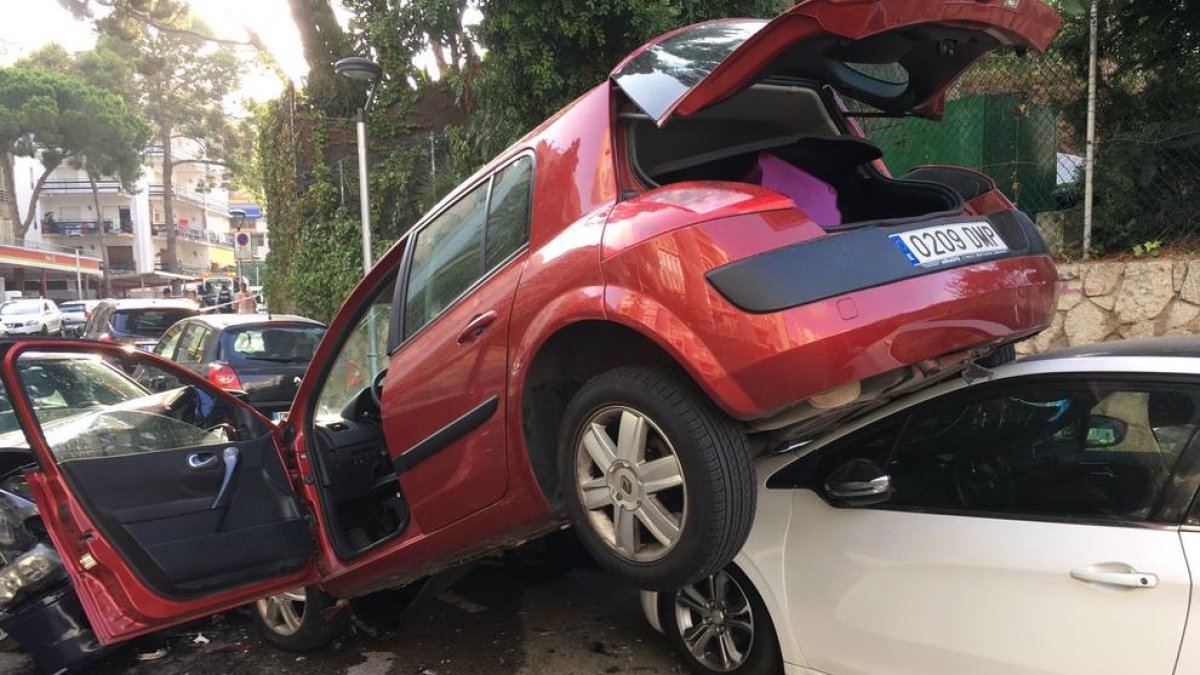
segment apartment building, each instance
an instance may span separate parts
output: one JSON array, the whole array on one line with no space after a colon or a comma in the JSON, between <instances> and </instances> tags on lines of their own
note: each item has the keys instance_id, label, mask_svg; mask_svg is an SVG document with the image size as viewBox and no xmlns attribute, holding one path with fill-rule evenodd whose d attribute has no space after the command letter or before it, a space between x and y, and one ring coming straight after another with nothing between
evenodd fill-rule
<instances>
[{"instance_id":1,"label":"apartment building","mask_svg":"<svg viewBox=\"0 0 1200 675\"><path fill-rule=\"evenodd\" d=\"M39 244L80 251L83 256L101 258L107 251L110 277L118 293L133 287L156 286L212 273L232 272L235 262L228 193L222 185L223 167L194 160L206 160L202 144L186 139L176 139L171 148L176 163L173 173L173 205L179 275L165 274L163 262L167 247L167 227L164 203L161 148L149 148L146 166L140 181L126 190L115 180L98 180L99 213L87 175L66 165L54 170L41 191L32 225L25 238L26 244ZM19 159L15 171L18 200L24 192L26 201L42 168L34 159Z\"/></svg>"}]
</instances>

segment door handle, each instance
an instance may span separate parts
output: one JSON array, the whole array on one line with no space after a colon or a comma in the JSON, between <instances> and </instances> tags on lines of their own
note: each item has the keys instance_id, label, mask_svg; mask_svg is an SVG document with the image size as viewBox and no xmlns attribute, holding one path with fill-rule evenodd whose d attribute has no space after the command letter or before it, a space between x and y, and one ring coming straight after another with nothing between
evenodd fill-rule
<instances>
[{"instance_id":1,"label":"door handle","mask_svg":"<svg viewBox=\"0 0 1200 675\"><path fill-rule=\"evenodd\" d=\"M496 321L498 314L494 309L489 311L479 314L472 318L458 337L458 344L464 344L471 340L478 338L486 328Z\"/></svg>"},{"instance_id":2,"label":"door handle","mask_svg":"<svg viewBox=\"0 0 1200 675\"><path fill-rule=\"evenodd\" d=\"M1087 583L1134 589L1151 589L1158 586L1158 578L1156 574L1137 571L1132 567L1123 563L1103 563L1074 569L1070 573L1071 578Z\"/></svg>"},{"instance_id":3,"label":"door handle","mask_svg":"<svg viewBox=\"0 0 1200 675\"><path fill-rule=\"evenodd\" d=\"M223 451L222 456L224 463L224 473L221 485L217 495L209 509L216 510L221 506L230 482L238 463L239 455L239 450L235 447L230 446Z\"/></svg>"},{"instance_id":4,"label":"door handle","mask_svg":"<svg viewBox=\"0 0 1200 675\"><path fill-rule=\"evenodd\" d=\"M187 455L187 463L189 468L195 470L202 470L210 468L217 464L217 457L214 453L204 452L197 452Z\"/></svg>"}]
</instances>

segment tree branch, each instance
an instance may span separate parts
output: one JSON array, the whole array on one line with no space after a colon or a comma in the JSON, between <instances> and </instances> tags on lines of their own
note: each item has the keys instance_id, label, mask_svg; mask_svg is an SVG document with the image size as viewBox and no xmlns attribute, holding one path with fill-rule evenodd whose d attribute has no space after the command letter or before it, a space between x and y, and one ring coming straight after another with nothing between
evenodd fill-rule
<instances>
[{"instance_id":1,"label":"tree branch","mask_svg":"<svg viewBox=\"0 0 1200 675\"><path fill-rule=\"evenodd\" d=\"M109 7L114 13L126 15L160 31L194 37L206 41L233 46L255 46L249 41L244 41L221 38L205 34L189 29L163 23L148 14L138 11L127 5L118 6L113 0L97 0L98 4Z\"/></svg>"}]
</instances>

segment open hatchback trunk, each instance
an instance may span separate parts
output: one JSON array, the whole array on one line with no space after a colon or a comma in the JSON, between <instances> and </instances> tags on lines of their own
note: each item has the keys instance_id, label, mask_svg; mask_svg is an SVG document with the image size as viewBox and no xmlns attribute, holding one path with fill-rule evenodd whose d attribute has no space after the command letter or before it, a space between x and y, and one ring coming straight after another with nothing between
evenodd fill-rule
<instances>
[{"instance_id":1,"label":"open hatchback trunk","mask_svg":"<svg viewBox=\"0 0 1200 675\"><path fill-rule=\"evenodd\" d=\"M635 52L615 69L611 77L632 103L621 112L632 169L642 183L649 187L689 181L715 180L753 183L782 192L822 227L958 215L965 202L993 187L952 172L922 172L896 181L883 170L881 151L864 139L848 119L838 94L870 106L877 115L937 117L943 108L946 89L978 58L996 49L1045 49L1061 21L1055 12L1037 0L810 0L771 20L724 20L695 25L667 35Z\"/></svg>"}]
</instances>

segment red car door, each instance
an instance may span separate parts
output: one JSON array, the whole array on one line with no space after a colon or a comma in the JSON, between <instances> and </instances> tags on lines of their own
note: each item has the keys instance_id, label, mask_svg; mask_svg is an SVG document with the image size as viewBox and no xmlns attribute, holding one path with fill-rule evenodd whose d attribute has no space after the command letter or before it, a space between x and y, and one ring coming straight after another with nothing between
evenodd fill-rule
<instances>
[{"instance_id":1,"label":"red car door","mask_svg":"<svg viewBox=\"0 0 1200 675\"><path fill-rule=\"evenodd\" d=\"M31 449L38 465L26 475L49 534L100 642L107 644L243 605L256 599L315 582L314 547L304 507L293 491L293 478L276 427L249 406L172 363L150 354L97 343L25 340L0 346L0 374L19 428L0 435L0 446ZM152 391L137 380L178 384Z\"/></svg>"},{"instance_id":2,"label":"red car door","mask_svg":"<svg viewBox=\"0 0 1200 675\"><path fill-rule=\"evenodd\" d=\"M435 531L501 499L507 487L505 405L509 321L516 288L526 259L532 159L523 155L470 189L416 231L401 279L403 298L397 348L393 350L382 396L383 429L404 493L410 504L413 524L425 532Z\"/></svg>"}]
</instances>

